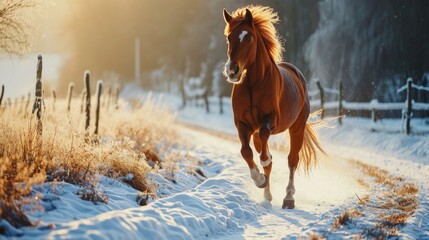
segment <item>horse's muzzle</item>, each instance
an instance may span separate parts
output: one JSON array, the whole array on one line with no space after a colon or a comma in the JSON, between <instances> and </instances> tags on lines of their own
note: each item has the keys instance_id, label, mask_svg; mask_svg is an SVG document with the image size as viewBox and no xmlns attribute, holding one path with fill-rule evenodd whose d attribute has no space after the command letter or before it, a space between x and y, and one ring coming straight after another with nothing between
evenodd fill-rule
<instances>
[{"instance_id":1,"label":"horse's muzzle","mask_svg":"<svg viewBox=\"0 0 429 240\"><path fill-rule=\"evenodd\" d=\"M234 68L235 69L228 69L228 76L230 80L234 81L238 81L239 78L240 68L237 64Z\"/></svg>"},{"instance_id":2,"label":"horse's muzzle","mask_svg":"<svg viewBox=\"0 0 429 240\"><path fill-rule=\"evenodd\" d=\"M232 63L229 59L225 66L224 73L224 74L227 78L228 83L237 84L241 83L242 79L242 75L244 71L242 70L238 64L230 64Z\"/></svg>"}]
</instances>

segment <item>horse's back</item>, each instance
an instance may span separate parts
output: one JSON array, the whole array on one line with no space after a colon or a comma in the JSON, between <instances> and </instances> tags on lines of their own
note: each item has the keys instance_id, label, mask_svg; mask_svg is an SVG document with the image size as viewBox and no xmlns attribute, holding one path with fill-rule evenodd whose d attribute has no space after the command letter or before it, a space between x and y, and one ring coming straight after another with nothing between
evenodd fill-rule
<instances>
[{"instance_id":1,"label":"horse's back","mask_svg":"<svg viewBox=\"0 0 429 240\"><path fill-rule=\"evenodd\" d=\"M298 68L292 64L286 62L282 62L277 65L279 70L281 74L285 85L283 94L282 99L283 104L282 113L283 118L288 120L286 124L287 128L294 124L296 120L301 119L299 120L305 123L309 114L310 109L309 104L309 100L306 85L306 81L304 76Z\"/></svg>"},{"instance_id":2,"label":"horse's back","mask_svg":"<svg viewBox=\"0 0 429 240\"><path fill-rule=\"evenodd\" d=\"M288 70L294 73L301 81L303 87L306 91L306 80L304 76L300 70L294 65L290 63L286 62L282 62L278 64L277 64L279 68L280 71L282 72L280 69Z\"/></svg>"}]
</instances>

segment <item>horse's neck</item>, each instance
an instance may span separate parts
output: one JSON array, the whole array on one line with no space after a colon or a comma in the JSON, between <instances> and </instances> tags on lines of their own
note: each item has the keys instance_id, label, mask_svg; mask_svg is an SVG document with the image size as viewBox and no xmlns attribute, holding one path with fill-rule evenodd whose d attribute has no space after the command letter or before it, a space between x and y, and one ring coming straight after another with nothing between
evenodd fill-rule
<instances>
[{"instance_id":1,"label":"horse's neck","mask_svg":"<svg viewBox=\"0 0 429 240\"><path fill-rule=\"evenodd\" d=\"M257 52L255 62L249 67L248 71L248 75L249 81L252 86L264 84L268 81L274 81L274 79L268 79L269 75L266 73L273 73L277 71L277 66L271 57L261 37L258 35Z\"/></svg>"}]
</instances>

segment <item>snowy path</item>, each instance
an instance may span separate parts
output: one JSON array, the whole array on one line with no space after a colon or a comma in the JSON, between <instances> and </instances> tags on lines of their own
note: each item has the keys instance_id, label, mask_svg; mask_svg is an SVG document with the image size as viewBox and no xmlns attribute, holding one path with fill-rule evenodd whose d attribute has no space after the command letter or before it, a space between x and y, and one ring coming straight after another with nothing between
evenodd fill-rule
<instances>
[{"instance_id":1,"label":"snowy path","mask_svg":"<svg viewBox=\"0 0 429 240\"><path fill-rule=\"evenodd\" d=\"M227 140L225 137L221 138L184 128L180 130L188 137L186 138L197 139L199 145L223 155L231 156L234 174L241 180L235 184L244 186L243 191L249 194L250 199L262 207L263 212L257 213L258 217L249 222L243 222L241 226L242 230L228 235L228 239L257 239L261 238L268 239L279 239L285 237L302 236L303 232L315 230L318 221L326 217L332 217L328 212L337 208L345 203L356 199L355 194L361 194L364 190L356 181L357 173L351 170L350 163L335 157L321 157L318 168L314 169L308 176L302 173L296 175L296 185L297 193L295 194L296 206L295 210L285 210L280 208L286 192L286 188L289 172L287 164L287 153L274 150L271 151L273 158L273 168L271 178L271 186L273 197L272 205L263 200L262 190L255 187L249 176L247 165L239 154L240 144L236 141ZM330 226L319 226L328 230Z\"/></svg>"},{"instance_id":2,"label":"snowy path","mask_svg":"<svg viewBox=\"0 0 429 240\"><path fill-rule=\"evenodd\" d=\"M222 156L228 159L229 164L218 178L234 178L234 189L238 188L241 193L248 197L257 209L253 212L255 217L246 221L239 219L238 232L230 229L222 239L275 239L301 237L307 238L313 232L320 233L329 238L350 238L368 233L368 229L376 229L380 222L377 209L366 209L370 214L365 214L358 219L353 219L350 224L334 231L330 231L336 217L343 214L345 210L359 208L357 196L361 197L367 194L376 199L382 198L386 194L384 186L371 183L371 178L355 164L350 164L354 160L387 171L388 175L402 177L407 181L417 185L419 189L418 198L419 204L414 215L406 220L406 224L399 227L398 234L399 238L427 238L429 234L429 178L427 174L429 166L428 136L406 136L402 134L395 134L401 126L401 120L382 120L374 124L369 119L350 118L344 119L342 127L319 129L323 146L330 156L321 160L318 168L313 170L309 176L296 175L296 210L280 210L280 204L285 192L285 188L288 175L285 153L274 152L274 168L272 177L273 205L270 209L262 202L262 190L256 188L250 179L246 165L239 154L240 147L237 142L236 132L232 119L231 107L224 107L224 115L212 111L208 115L202 108L187 107L177 112L179 99L169 93L159 98L160 102L167 104L175 111L179 122L202 128L197 131L182 130L183 134L193 139L197 139L194 144L213 152L210 159L220 162L225 161ZM364 190L356 184L356 178L370 184L370 190ZM419 124L424 128L428 128L423 120L412 125ZM214 238L219 238L218 233L208 235ZM209 136L200 132L211 132ZM212 110L217 106L211 106Z\"/></svg>"}]
</instances>

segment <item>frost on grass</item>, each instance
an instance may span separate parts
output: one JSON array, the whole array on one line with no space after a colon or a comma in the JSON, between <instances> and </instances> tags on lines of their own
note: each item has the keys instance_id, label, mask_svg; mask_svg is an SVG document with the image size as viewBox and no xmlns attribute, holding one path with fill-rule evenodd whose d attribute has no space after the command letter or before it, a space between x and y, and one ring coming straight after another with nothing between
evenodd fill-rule
<instances>
[{"instance_id":1,"label":"frost on grass","mask_svg":"<svg viewBox=\"0 0 429 240\"><path fill-rule=\"evenodd\" d=\"M35 225L26 214L30 211L47 211L40 199L46 199L38 189L42 189L47 183L67 183L77 186L76 195L84 200L90 201L94 204L109 204L109 196L99 183L102 178L114 179L128 185L137 190L135 198L136 204L145 205L154 197L156 184L149 182L145 176L150 172L156 171L161 167L182 158L178 155L170 155L165 161L160 157L166 155L163 151L179 144L178 139L172 127L174 120L174 115L158 104L154 103L149 99L136 108L130 109L102 109L100 115L100 125L98 141L90 142L85 141L84 116L78 107L79 101L72 101L71 111L67 112L67 101L57 101L55 112L50 108L46 109L43 116L43 135L38 135L36 129L37 122L29 113L29 109L13 108L1 109L0 122L0 130L2 134L0 138L0 197L0 234L14 235L15 230L21 227ZM49 103L49 98L44 101Z\"/></svg>"},{"instance_id":2,"label":"frost on grass","mask_svg":"<svg viewBox=\"0 0 429 240\"><path fill-rule=\"evenodd\" d=\"M370 194L363 196L357 196L358 201L355 209L347 209L340 215L336 217L329 234L335 233L337 231L354 231L350 234L357 238L384 238L397 237L399 233L399 229L405 225L407 221L415 212L419 204L418 199L418 190L415 184L411 182L407 182L403 177L393 176L389 175L387 171L354 160L354 164L361 169L366 177L367 181L360 179L357 181L364 187L370 188ZM358 233L355 232L358 228Z\"/></svg>"}]
</instances>

